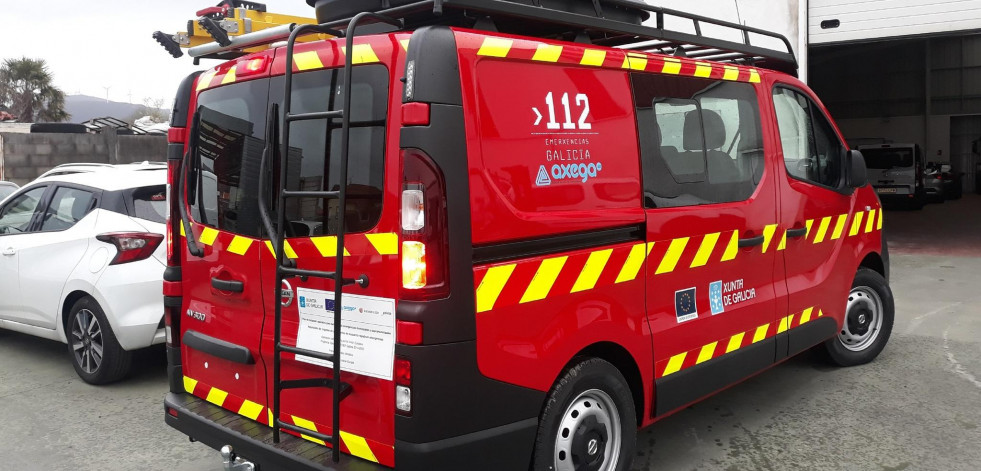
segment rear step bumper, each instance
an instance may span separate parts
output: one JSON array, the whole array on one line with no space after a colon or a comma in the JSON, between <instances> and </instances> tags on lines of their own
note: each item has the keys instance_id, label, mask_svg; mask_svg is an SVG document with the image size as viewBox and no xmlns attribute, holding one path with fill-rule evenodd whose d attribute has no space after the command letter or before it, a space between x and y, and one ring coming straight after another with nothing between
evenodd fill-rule
<instances>
[{"instance_id":1,"label":"rear step bumper","mask_svg":"<svg viewBox=\"0 0 981 471\"><path fill-rule=\"evenodd\" d=\"M274 444L272 439L273 429L190 395L169 393L165 399L165 408L177 411L177 418L165 411L166 423L192 438L218 451L225 445L231 445L238 456L259 464L259 471L339 471L343 470L358 471L392 471L387 467L341 453L339 463L332 462L332 449L283 433L279 444ZM219 458L216 454L216 465Z\"/></svg>"}]
</instances>

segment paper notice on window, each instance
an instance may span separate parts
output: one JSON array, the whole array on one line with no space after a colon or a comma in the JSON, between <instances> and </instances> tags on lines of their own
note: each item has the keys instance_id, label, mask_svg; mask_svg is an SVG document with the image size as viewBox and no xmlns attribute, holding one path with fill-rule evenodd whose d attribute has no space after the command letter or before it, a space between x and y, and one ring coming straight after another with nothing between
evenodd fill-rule
<instances>
[{"instance_id":1,"label":"paper notice on window","mask_svg":"<svg viewBox=\"0 0 981 471\"><path fill-rule=\"evenodd\" d=\"M341 338L341 367L343 371L392 381L395 344L395 299L343 294ZM334 292L297 288L299 319L297 347L324 353L333 353L334 323ZM332 367L333 363L297 354L296 360L316 365Z\"/></svg>"}]
</instances>

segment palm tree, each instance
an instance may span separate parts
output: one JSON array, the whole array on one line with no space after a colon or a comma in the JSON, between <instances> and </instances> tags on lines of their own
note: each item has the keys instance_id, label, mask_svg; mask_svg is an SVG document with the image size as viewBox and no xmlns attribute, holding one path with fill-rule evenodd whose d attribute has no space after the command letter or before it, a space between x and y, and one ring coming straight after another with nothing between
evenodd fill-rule
<instances>
[{"instance_id":1,"label":"palm tree","mask_svg":"<svg viewBox=\"0 0 981 471\"><path fill-rule=\"evenodd\" d=\"M6 59L0 67L0 103L9 107L10 113L18 117L21 122L58 122L67 120L71 116L64 110L65 100L65 93L52 84L52 76L47 68L46 62L42 59L33 59L25 57L19 59Z\"/></svg>"}]
</instances>

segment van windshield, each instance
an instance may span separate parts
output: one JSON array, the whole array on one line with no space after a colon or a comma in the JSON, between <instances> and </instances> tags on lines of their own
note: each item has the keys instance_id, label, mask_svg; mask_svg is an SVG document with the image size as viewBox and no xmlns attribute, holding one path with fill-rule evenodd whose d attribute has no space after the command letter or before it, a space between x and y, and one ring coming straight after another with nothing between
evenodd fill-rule
<instances>
[{"instance_id":1,"label":"van windshield","mask_svg":"<svg viewBox=\"0 0 981 471\"><path fill-rule=\"evenodd\" d=\"M259 238L262 232L258 208L259 165L266 143L264 133L269 101L283 104L284 78L280 76L222 86L202 92L198 99L197 153L187 185L187 194L192 216L197 222L232 233ZM349 169L347 182L348 200L345 211L339 211L337 200L291 199L286 206L286 237L304 237L336 234L340 216L345 217L346 233L366 232L376 225L381 215L384 171L385 136L389 94L388 71L383 65L355 66L353 74ZM341 119L294 122L291 127L285 186L288 190L331 191L340 189ZM343 102L343 70L327 69L294 75L292 102L294 114L341 109ZM265 197L275 222L277 202L276 184L282 157L277 147L275 160L268 162L269 174ZM279 124L283 123L281 106Z\"/></svg>"},{"instance_id":2,"label":"van windshield","mask_svg":"<svg viewBox=\"0 0 981 471\"><path fill-rule=\"evenodd\" d=\"M879 149L866 149L861 151L866 163L867 168L876 169L888 169L900 167L913 167L914 161L912 149L904 148L881 148Z\"/></svg>"}]
</instances>

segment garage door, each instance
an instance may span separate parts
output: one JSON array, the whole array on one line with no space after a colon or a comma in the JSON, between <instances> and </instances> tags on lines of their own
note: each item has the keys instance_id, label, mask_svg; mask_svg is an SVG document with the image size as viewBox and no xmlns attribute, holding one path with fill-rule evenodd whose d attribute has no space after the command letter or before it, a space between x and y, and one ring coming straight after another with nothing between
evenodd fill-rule
<instances>
[{"instance_id":1,"label":"garage door","mask_svg":"<svg viewBox=\"0 0 981 471\"><path fill-rule=\"evenodd\" d=\"M809 0L809 38L811 44L821 44L916 35L947 33L981 28L981 0L945 0L930 2L919 0Z\"/></svg>"}]
</instances>

